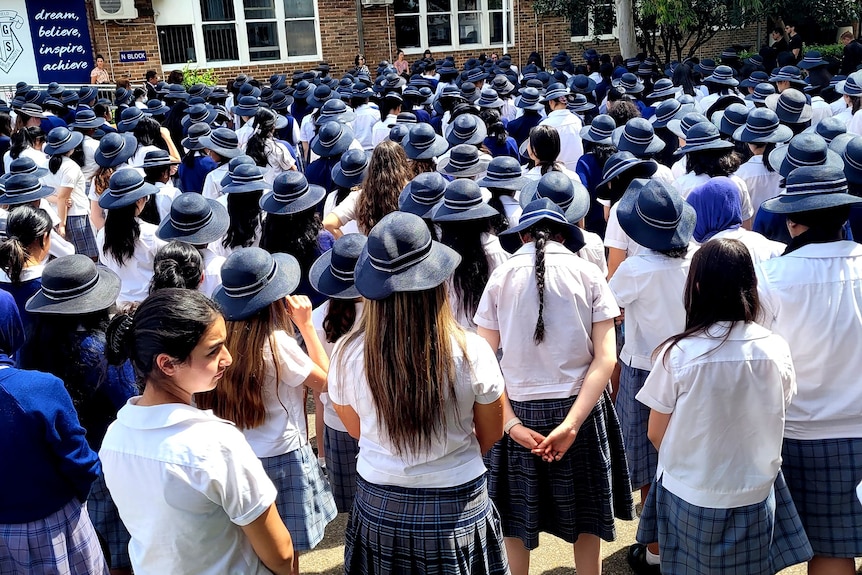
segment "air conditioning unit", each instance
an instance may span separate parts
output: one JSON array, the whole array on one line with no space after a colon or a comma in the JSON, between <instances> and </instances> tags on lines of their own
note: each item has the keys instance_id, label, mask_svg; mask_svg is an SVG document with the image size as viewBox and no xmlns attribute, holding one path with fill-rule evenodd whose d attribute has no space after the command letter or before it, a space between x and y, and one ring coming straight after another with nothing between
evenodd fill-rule
<instances>
[{"instance_id":1,"label":"air conditioning unit","mask_svg":"<svg viewBox=\"0 0 862 575\"><path fill-rule=\"evenodd\" d=\"M363 7L382 6L388 6L393 4L393 0L361 0L362 5Z\"/></svg>"},{"instance_id":2,"label":"air conditioning unit","mask_svg":"<svg viewBox=\"0 0 862 575\"><path fill-rule=\"evenodd\" d=\"M99 20L121 20L134 19L138 17L138 12L134 5L134 0L94 0L96 18Z\"/></svg>"}]
</instances>

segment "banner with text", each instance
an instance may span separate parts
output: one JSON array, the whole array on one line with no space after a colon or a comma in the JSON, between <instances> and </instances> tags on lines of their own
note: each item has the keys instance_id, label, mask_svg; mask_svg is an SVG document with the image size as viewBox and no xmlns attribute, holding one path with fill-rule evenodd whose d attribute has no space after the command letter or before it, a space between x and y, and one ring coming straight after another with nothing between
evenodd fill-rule
<instances>
[{"instance_id":1,"label":"banner with text","mask_svg":"<svg viewBox=\"0 0 862 575\"><path fill-rule=\"evenodd\" d=\"M13 84L20 81L32 83L47 83L55 81L65 84L77 84L88 83L94 62L94 57L87 19L87 13L84 0L3 0L0 16L0 84Z\"/></svg>"}]
</instances>

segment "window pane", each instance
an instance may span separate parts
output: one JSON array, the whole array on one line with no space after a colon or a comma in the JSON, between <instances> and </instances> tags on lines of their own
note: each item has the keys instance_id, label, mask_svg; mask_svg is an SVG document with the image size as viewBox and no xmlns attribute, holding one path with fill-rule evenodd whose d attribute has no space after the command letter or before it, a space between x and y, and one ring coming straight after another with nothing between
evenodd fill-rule
<instances>
[{"instance_id":1,"label":"window pane","mask_svg":"<svg viewBox=\"0 0 862 575\"><path fill-rule=\"evenodd\" d=\"M162 64L179 64L197 60L194 44L194 38L192 26L158 26L159 47Z\"/></svg>"},{"instance_id":2,"label":"window pane","mask_svg":"<svg viewBox=\"0 0 862 575\"><path fill-rule=\"evenodd\" d=\"M458 14L459 44L477 44L482 42L480 20L479 14L475 13Z\"/></svg>"},{"instance_id":3,"label":"window pane","mask_svg":"<svg viewBox=\"0 0 862 575\"><path fill-rule=\"evenodd\" d=\"M215 25L206 25L202 26L204 41L206 60L211 62L215 61L238 60L237 34L234 24L219 24Z\"/></svg>"},{"instance_id":4,"label":"window pane","mask_svg":"<svg viewBox=\"0 0 862 575\"><path fill-rule=\"evenodd\" d=\"M586 18L573 18L571 21L571 36L588 36L588 23Z\"/></svg>"},{"instance_id":5,"label":"window pane","mask_svg":"<svg viewBox=\"0 0 862 575\"><path fill-rule=\"evenodd\" d=\"M395 0L393 5L394 7L394 13L398 14L405 13L419 13L419 0Z\"/></svg>"},{"instance_id":6,"label":"window pane","mask_svg":"<svg viewBox=\"0 0 862 575\"><path fill-rule=\"evenodd\" d=\"M451 29L451 17L448 13L444 15L427 16L428 38L429 46L447 46L452 44Z\"/></svg>"},{"instance_id":7,"label":"window pane","mask_svg":"<svg viewBox=\"0 0 862 575\"><path fill-rule=\"evenodd\" d=\"M202 17L203 21L231 21L235 19L235 16L233 0L200 0Z\"/></svg>"},{"instance_id":8,"label":"window pane","mask_svg":"<svg viewBox=\"0 0 862 575\"><path fill-rule=\"evenodd\" d=\"M596 35L612 35L615 22L614 4L601 4L594 7L594 14L593 27Z\"/></svg>"},{"instance_id":9,"label":"window pane","mask_svg":"<svg viewBox=\"0 0 862 575\"><path fill-rule=\"evenodd\" d=\"M489 9L492 10L501 10L502 8L502 0L489 0L488 5ZM511 10L511 4L509 7L510 7Z\"/></svg>"},{"instance_id":10,"label":"window pane","mask_svg":"<svg viewBox=\"0 0 862 575\"><path fill-rule=\"evenodd\" d=\"M489 14L490 42L492 44L502 43L503 39L502 34L503 29L502 16L502 12L493 12ZM511 44L514 38L512 17L510 12L508 20L508 31L507 42Z\"/></svg>"},{"instance_id":11,"label":"window pane","mask_svg":"<svg viewBox=\"0 0 862 575\"><path fill-rule=\"evenodd\" d=\"M318 52L315 25L314 20L301 20L297 21L289 21L285 22L285 26L287 42L288 57L316 55Z\"/></svg>"},{"instance_id":12,"label":"window pane","mask_svg":"<svg viewBox=\"0 0 862 575\"><path fill-rule=\"evenodd\" d=\"M274 0L244 0L244 8L245 18L248 20L253 20L275 18L275 13Z\"/></svg>"},{"instance_id":13,"label":"window pane","mask_svg":"<svg viewBox=\"0 0 862 575\"><path fill-rule=\"evenodd\" d=\"M313 0L284 0L285 18L315 17Z\"/></svg>"},{"instance_id":14,"label":"window pane","mask_svg":"<svg viewBox=\"0 0 862 575\"><path fill-rule=\"evenodd\" d=\"M250 58L250 61L280 59L280 53L278 42L276 22L273 21L269 22L259 22L247 23L247 28Z\"/></svg>"},{"instance_id":15,"label":"window pane","mask_svg":"<svg viewBox=\"0 0 862 575\"><path fill-rule=\"evenodd\" d=\"M450 0L428 0L427 6L427 10L429 13L450 12L451 8Z\"/></svg>"},{"instance_id":16,"label":"window pane","mask_svg":"<svg viewBox=\"0 0 862 575\"><path fill-rule=\"evenodd\" d=\"M458 11L474 11L479 9L478 0L458 0Z\"/></svg>"},{"instance_id":17,"label":"window pane","mask_svg":"<svg viewBox=\"0 0 862 575\"><path fill-rule=\"evenodd\" d=\"M401 48L412 47L420 47L420 41L419 16L395 16L395 27L396 45Z\"/></svg>"}]
</instances>

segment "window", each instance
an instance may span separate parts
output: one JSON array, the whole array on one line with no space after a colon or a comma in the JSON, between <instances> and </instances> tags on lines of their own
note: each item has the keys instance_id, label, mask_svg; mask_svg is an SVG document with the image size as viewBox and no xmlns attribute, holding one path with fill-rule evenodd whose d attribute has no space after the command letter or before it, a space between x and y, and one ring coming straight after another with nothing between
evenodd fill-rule
<instances>
[{"instance_id":1,"label":"window","mask_svg":"<svg viewBox=\"0 0 862 575\"><path fill-rule=\"evenodd\" d=\"M317 14L317 0L196 0L188 5L180 6L171 0L154 0L160 52L164 64L191 63L201 65L231 65L272 61L294 61L320 58L320 33Z\"/></svg>"},{"instance_id":2,"label":"window","mask_svg":"<svg viewBox=\"0 0 862 575\"><path fill-rule=\"evenodd\" d=\"M601 2L595 5L590 11L587 18L573 18L571 21L571 31L572 41L583 40L591 40L595 38L606 39L610 39L615 38L616 34L615 7L613 0L609 2Z\"/></svg>"},{"instance_id":3,"label":"window","mask_svg":"<svg viewBox=\"0 0 862 575\"><path fill-rule=\"evenodd\" d=\"M398 47L404 49L414 48L416 53L424 47L434 47L451 48L481 46L489 47L494 44L502 43L503 0L394 0L396 42ZM508 43L513 45L512 0L505 0L508 8Z\"/></svg>"}]
</instances>

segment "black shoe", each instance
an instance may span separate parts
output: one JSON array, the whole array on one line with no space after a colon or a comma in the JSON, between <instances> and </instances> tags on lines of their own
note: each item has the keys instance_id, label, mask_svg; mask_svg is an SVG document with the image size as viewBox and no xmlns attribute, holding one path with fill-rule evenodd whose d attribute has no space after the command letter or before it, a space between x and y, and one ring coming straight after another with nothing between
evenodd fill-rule
<instances>
[{"instance_id":1,"label":"black shoe","mask_svg":"<svg viewBox=\"0 0 862 575\"><path fill-rule=\"evenodd\" d=\"M629 547L627 557L628 564L636 575L661 575L660 566L648 564L646 559L647 547L639 543L635 543Z\"/></svg>"}]
</instances>

